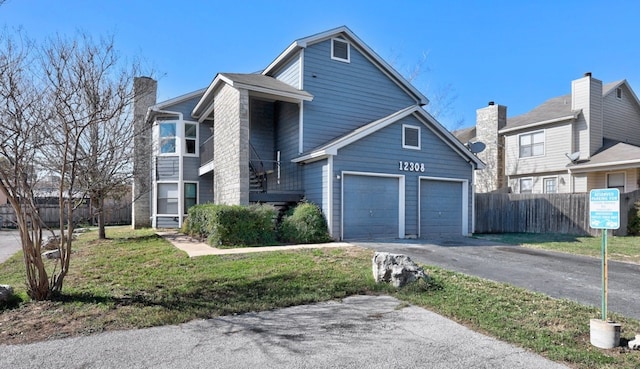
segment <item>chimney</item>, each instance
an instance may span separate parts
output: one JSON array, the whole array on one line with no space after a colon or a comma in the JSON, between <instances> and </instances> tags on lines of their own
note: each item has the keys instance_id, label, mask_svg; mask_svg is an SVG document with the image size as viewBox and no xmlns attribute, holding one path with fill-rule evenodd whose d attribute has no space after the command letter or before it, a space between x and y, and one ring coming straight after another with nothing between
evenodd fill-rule
<instances>
[{"instance_id":1,"label":"chimney","mask_svg":"<svg viewBox=\"0 0 640 369\"><path fill-rule=\"evenodd\" d=\"M151 177L153 160L152 145L152 129L151 122L146 121L148 109L156 103L157 85L157 81L149 77L136 77L134 80L133 124L135 136L134 137L134 151L133 174L134 176L132 194L133 198L132 209L132 226L134 229L147 227L151 227L152 184Z\"/></svg>"},{"instance_id":2,"label":"chimney","mask_svg":"<svg viewBox=\"0 0 640 369\"><path fill-rule=\"evenodd\" d=\"M572 81L571 90L571 109L575 111L581 111L575 124L572 152L581 151L580 160L586 160L603 146L603 82L595 78L588 72L581 78Z\"/></svg>"},{"instance_id":3,"label":"chimney","mask_svg":"<svg viewBox=\"0 0 640 369\"><path fill-rule=\"evenodd\" d=\"M481 170L476 173L476 192L489 192L497 190L505 186L504 163L504 138L498 133L500 129L505 128L507 121L507 107L497 104L493 101L490 101L487 106L476 111L476 141L483 142L486 146L485 150L477 155L485 164L485 169Z\"/></svg>"}]
</instances>

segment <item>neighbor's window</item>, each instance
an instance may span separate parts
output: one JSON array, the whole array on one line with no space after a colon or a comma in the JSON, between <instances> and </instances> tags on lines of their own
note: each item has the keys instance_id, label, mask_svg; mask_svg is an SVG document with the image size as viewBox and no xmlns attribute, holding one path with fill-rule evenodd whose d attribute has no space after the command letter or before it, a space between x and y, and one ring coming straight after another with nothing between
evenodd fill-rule
<instances>
[{"instance_id":1,"label":"neighbor's window","mask_svg":"<svg viewBox=\"0 0 640 369\"><path fill-rule=\"evenodd\" d=\"M616 88L616 98L621 99L623 94L622 88Z\"/></svg>"},{"instance_id":2,"label":"neighbor's window","mask_svg":"<svg viewBox=\"0 0 640 369\"><path fill-rule=\"evenodd\" d=\"M416 149L421 149L420 134L420 127L407 125L403 125L403 135L402 140L403 144L402 148Z\"/></svg>"},{"instance_id":3,"label":"neighbor's window","mask_svg":"<svg viewBox=\"0 0 640 369\"><path fill-rule=\"evenodd\" d=\"M158 195L157 196L157 214L178 214L178 183L159 183L157 186Z\"/></svg>"},{"instance_id":4,"label":"neighbor's window","mask_svg":"<svg viewBox=\"0 0 640 369\"><path fill-rule=\"evenodd\" d=\"M196 154L197 144L197 124L189 123L185 123L185 154Z\"/></svg>"},{"instance_id":5,"label":"neighbor's window","mask_svg":"<svg viewBox=\"0 0 640 369\"><path fill-rule=\"evenodd\" d=\"M520 193L532 193L533 185L533 179L531 178L522 178L524 179L520 179Z\"/></svg>"},{"instance_id":6,"label":"neighbor's window","mask_svg":"<svg viewBox=\"0 0 640 369\"><path fill-rule=\"evenodd\" d=\"M527 134L523 134L519 136L519 157L522 158L528 157L539 156L544 155L544 150L545 138L544 131L540 131Z\"/></svg>"},{"instance_id":7,"label":"neighbor's window","mask_svg":"<svg viewBox=\"0 0 640 369\"><path fill-rule=\"evenodd\" d=\"M332 59L346 62L350 62L350 44L346 40L338 39L332 39L331 48L331 55Z\"/></svg>"},{"instance_id":8,"label":"neighbor's window","mask_svg":"<svg viewBox=\"0 0 640 369\"><path fill-rule=\"evenodd\" d=\"M621 172L623 173L611 173L607 174L607 188L615 188L619 189L620 193L624 193L625 185L625 173Z\"/></svg>"},{"instance_id":9,"label":"neighbor's window","mask_svg":"<svg viewBox=\"0 0 640 369\"><path fill-rule=\"evenodd\" d=\"M557 193L557 178L545 178L544 181L544 193Z\"/></svg>"},{"instance_id":10,"label":"neighbor's window","mask_svg":"<svg viewBox=\"0 0 640 369\"><path fill-rule=\"evenodd\" d=\"M159 123L160 139L160 154L175 153L176 151L176 123L174 122Z\"/></svg>"},{"instance_id":11,"label":"neighbor's window","mask_svg":"<svg viewBox=\"0 0 640 369\"><path fill-rule=\"evenodd\" d=\"M197 183L184 183L184 214L187 214L190 207L197 204Z\"/></svg>"}]
</instances>

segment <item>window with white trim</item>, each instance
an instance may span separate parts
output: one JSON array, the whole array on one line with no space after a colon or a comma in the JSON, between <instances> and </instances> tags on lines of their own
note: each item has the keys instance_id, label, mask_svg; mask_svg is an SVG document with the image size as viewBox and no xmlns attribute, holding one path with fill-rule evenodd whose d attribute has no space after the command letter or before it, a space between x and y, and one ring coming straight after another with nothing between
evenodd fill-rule
<instances>
[{"instance_id":1,"label":"window with white trim","mask_svg":"<svg viewBox=\"0 0 640 369\"><path fill-rule=\"evenodd\" d=\"M197 154L197 136L198 138L197 132L198 128L197 124L191 123L184 123L184 143L185 141L184 150L184 154L193 154L193 155Z\"/></svg>"},{"instance_id":2,"label":"window with white trim","mask_svg":"<svg viewBox=\"0 0 640 369\"><path fill-rule=\"evenodd\" d=\"M523 178L519 180L520 193L532 193L533 187L533 179L531 178Z\"/></svg>"},{"instance_id":3,"label":"window with white trim","mask_svg":"<svg viewBox=\"0 0 640 369\"><path fill-rule=\"evenodd\" d=\"M331 59L346 62L350 62L350 45L348 41L341 39L335 38L331 40Z\"/></svg>"},{"instance_id":4,"label":"window with white trim","mask_svg":"<svg viewBox=\"0 0 640 369\"><path fill-rule=\"evenodd\" d=\"M420 141L421 134L421 130L419 126L403 125L402 128L402 148L421 150L421 139Z\"/></svg>"},{"instance_id":5,"label":"window with white trim","mask_svg":"<svg viewBox=\"0 0 640 369\"><path fill-rule=\"evenodd\" d=\"M157 183L157 201L156 206L157 214L178 215L178 183Z\"/></svg>"},{"instance_id":6,"label":"window with white trim","mask_svg":"<svg viewBox=\"0 0 640 369\"><path fill-rule=\"evenodd\" d=\"M160 147L160 154L169 154L176 153L176 122L159 122Z\"/></svg>"},{"instance_id":7,"label":"window with white trim","mask_svg":"<svg viewBox=\"0 0 640 369\"><path fill-rule=\"evenodd\" d=\"M194 182L195 183L184 183L184 191L183 195L184 199L183 204L184 210L184 214L187 214L190 207L196 205L198 200L197 194L198 192L198 184Z\"/></svg>"},{"instance_id":8,"label":"window with white trim","mask_svg":"<svg viewBox=\"0 0 640 369\"><path fill-rule=\"evenodd\" d=\"M625 191L625 184L626 180L624 172L621 172L617 173L608 173L607 176L607 188L615 188L619 189L620 193L624 193Z\"/></svg>"},{"instance_id":9,"label":"window with white trim","mask_svg":"<svg viewBox=\"0 0 640 369\"><path fill-rule=\"evenodd\" d=\"M535 132L526 134L521 134L519 137L519 157L522 158L538 156L544 155L545 136L544 131Z\"/></svg>"},{"instance_id":10,"label":"window with white trim","mask_svg":"<svg viewBox=\"0 0 640 369\"><path fill-rule=\"evenodd\" d=\"M544 178L543 185L544 194L545 193L557 193L557 178L553 177L554 178Z\"/></svg>"}]
</instances>

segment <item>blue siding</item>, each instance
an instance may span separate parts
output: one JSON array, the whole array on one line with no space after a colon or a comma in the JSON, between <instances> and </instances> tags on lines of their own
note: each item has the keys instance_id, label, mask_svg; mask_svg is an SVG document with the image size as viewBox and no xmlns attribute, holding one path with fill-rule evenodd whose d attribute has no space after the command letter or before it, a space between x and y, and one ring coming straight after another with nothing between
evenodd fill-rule
<instances>
[{"instance_id":1,"label":"blue siding","mask_svg":"<svg viewBox=\"0 0 640 369\"><path fill-rule=\"evenodd\" d=\"M420 176L451 178L467 180L471 183L473 173L470 164L417 119L410 116L354 143L339 150L338 154L334 159L334 172L351 171L382 173L405 176L405 234L412 235L418 235L418 189ZM421 127L421 150L402 149L402 124L409 124ZM425 163L425 172L412 172L399 170L401 161ZM334 209L340 209L340 181L334 181ZM469 226L471 226L472 212L472 200L471 186L469 186ZM334 212L335 218L339 218L339 212ZM334 219L338 224L340 220Z\"/></svg>"},{"instance_id":2,"label":"blue siding","mask_svg":"<svg viewBox=\"0 0 640 369\"><path fill-rule=\"evenodd\" d=\"M255 99L251 99L250 104L250 143L256 151L259 158L263 160L274 160L274 107L272 102Z\"/></svg>"},{"instance_id":3,"label":"blue siding","mask_svg":"<svg viewBox=\"0 0 640 369\"><path fill-rule=\"evenodd\" d=\"M200 177L199 182L198 188L199 192L198 202L201 204L208 203L213 203L214 201L213 176L213 172L210 172Z\"/></svg>"},{"instance_id":4,"label":"blue siding","mask_svg":"<svg viewBox=\"0 0 640 369\"><path fill-rule=\"evenodd\" d=\"M198 181L200 177L199 175L200 159L199 157L183 157L183 181Z\"/></svg>"},{"instance_id":5,"label":"blue siding","mask_svg":"<svg viewBox=\"0 0 640 369\"><path fill-rule=\"evenodd\" d=\"M156 180L172 180L177 181L179 178L179 160L178 156L158 156L156 159Z\"/></svg>"},{"instance_id":6,"label":"blue siding","mask_svg":"<svg viewBox=\"0 0 640 369\"><path fill-rule=\"evenodd\" d=\"M299 106L296 104L284 102L277 102L275 110L276 126L275 149L281 151L281 157L285 160L290 160L298 156L299 122Z\"/></svg>"},{"instance_id":7,"label":"blue siding","mask_svg":"<svg viewBox=\"0 0 640 369\"><path fill-rule=\"evenodd\" d=\"M351 63L332 60L330 56L330 39L305 48L304 57L304 89L315 97L312 101L304 103L304 152L317 147L332 139L345 134L359 127L416 103L417 102L351 45Z\"/></svg>"},{"instance_id":8,"label":"blue siding","mask_svg":"<svg viewBox=\"0 0 640 369\"><path fill-rule=\"evenodd\" d=\"M293 58L278 71L274 75L275 78L296 88L300 89L301 85L300 80L300 53L297 53Z\"/></svg>"},{"instance_id":9,"label":"blue siding","mask_svg":"<svg viewBox=\"0 0 640 369\"><path fill-rule=\"evenodd\" d=\"M325 211L327 209L323 206L324 198L324 192L323 194L327 179L325 174L327 162L326 160L321 160L304 165L304 177L305 199L318 205Z\"/></svg>"}]
</instances>

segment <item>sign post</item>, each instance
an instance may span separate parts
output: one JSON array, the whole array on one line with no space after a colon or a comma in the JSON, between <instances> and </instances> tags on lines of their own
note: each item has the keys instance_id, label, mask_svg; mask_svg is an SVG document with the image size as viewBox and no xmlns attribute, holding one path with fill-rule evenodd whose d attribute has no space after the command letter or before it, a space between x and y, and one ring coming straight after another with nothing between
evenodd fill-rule
<instances>
[{"instance_id":1,"label":"sign post","mask_svg":"<svg viewBox=\"0 0 640 369\"><path fill-rule=\"evenodd\" d=\"M596 229L602 229L602 244L601 248L602 260L602 320L607 321L608 274L607 251L607 233L609 229L618 229L620 225L619 189L595 189L590 191L590 227Z\"/></svg>"}]
</instances>

